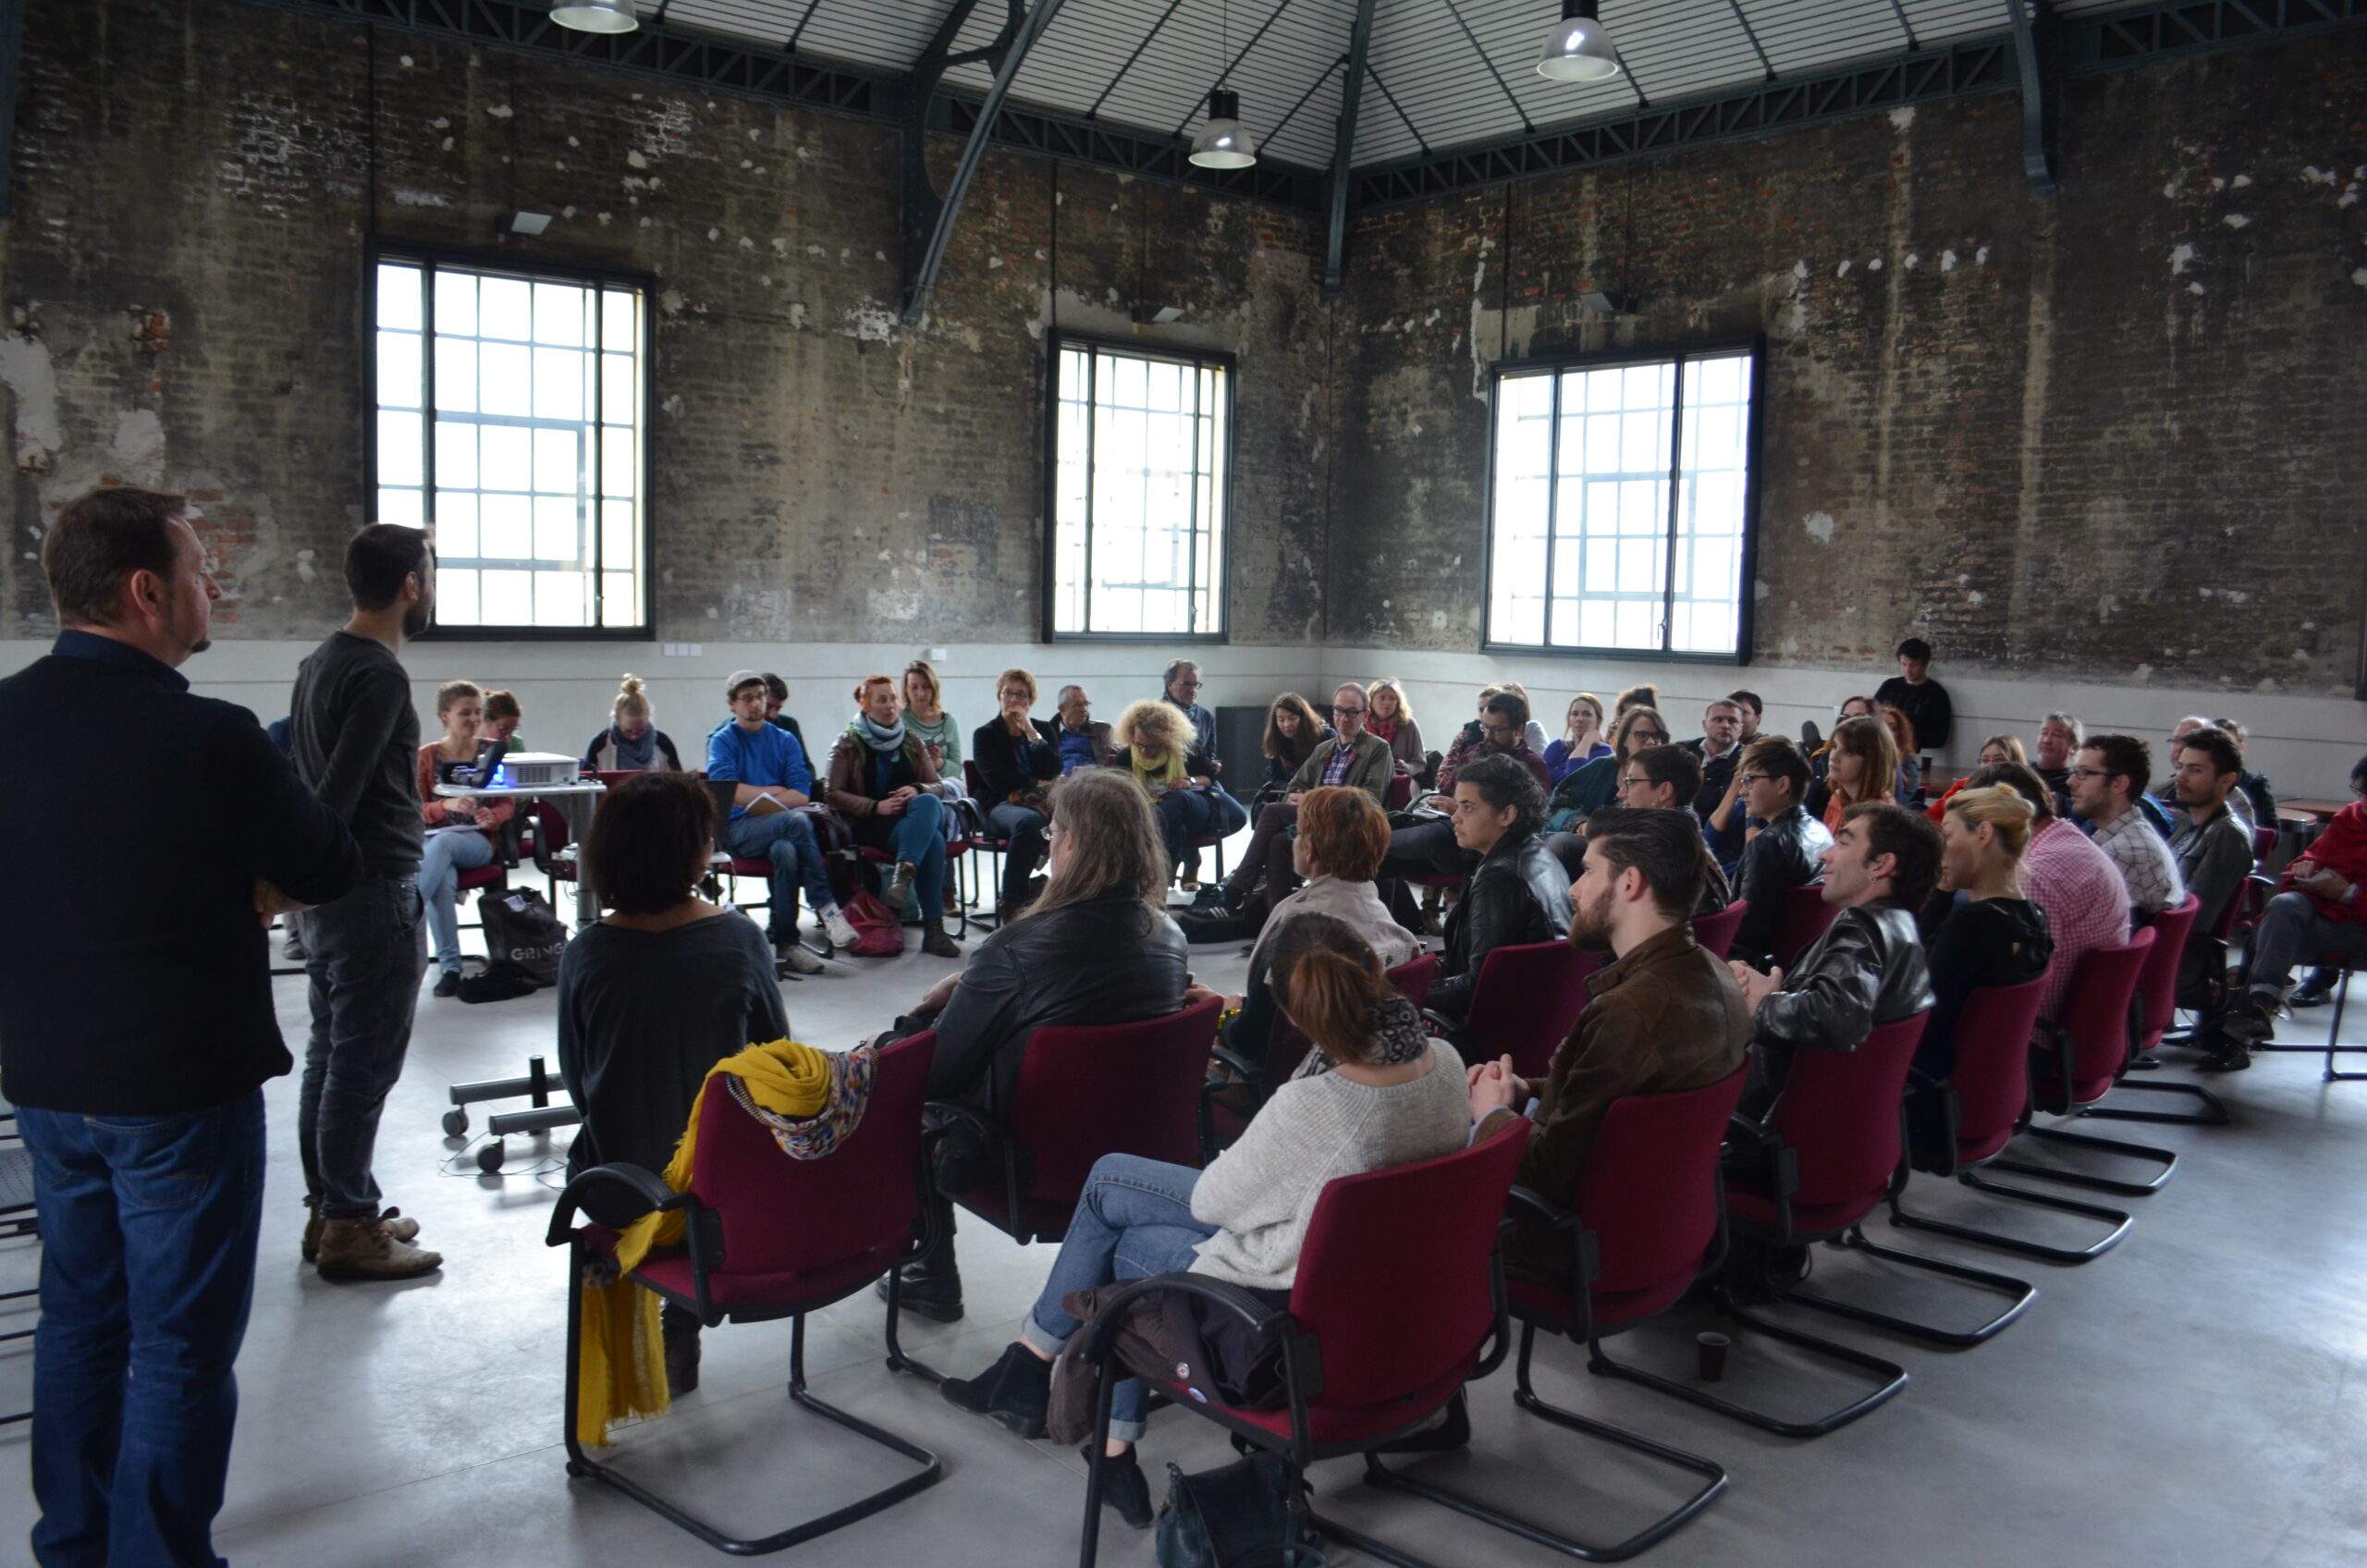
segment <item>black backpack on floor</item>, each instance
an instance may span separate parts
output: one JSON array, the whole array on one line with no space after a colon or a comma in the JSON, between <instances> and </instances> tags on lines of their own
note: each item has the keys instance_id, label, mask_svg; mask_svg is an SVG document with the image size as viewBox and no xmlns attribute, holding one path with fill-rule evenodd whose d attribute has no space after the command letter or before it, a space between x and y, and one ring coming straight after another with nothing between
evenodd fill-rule
<instances>
[{"instance_id":1,"label":"black backpack on floor","mask_svg":"<svg viewBox=\"0 0 2367 1568\"><path fill-rule=\"evenodd\" d=\"M479 904L492 969L507 969L538 986L555 986L568 933L543 895L529 888L487 888L480 897Z\"/></svg>"}]
</instances>

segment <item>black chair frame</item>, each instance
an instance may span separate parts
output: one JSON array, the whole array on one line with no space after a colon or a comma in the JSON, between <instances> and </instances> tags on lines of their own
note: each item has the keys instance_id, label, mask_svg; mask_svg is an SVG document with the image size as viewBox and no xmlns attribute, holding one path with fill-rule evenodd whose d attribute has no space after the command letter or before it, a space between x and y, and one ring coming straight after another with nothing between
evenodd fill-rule
<instances>
[{"instance_id":1,"label":"black chair frame","mask_svg":"<svg viewBox=\"0 0 2367 1568\"><path fill-rule=\"evenodd\" d=\"M1954 1176L1959 1184L1994 1195L2109 1222L2114 1227L2106 1235L2082 1248L2057 1247L2005 1233L1908 1213L1902 1207L1903 1183L1888 1194L1887 1204L1893 1226L1941 1234L2060 1264L2074 1265L2092 1260L2120 1243L2133 1224L2132 1217L2123 1211L2086 1202L1992 1182L1976 1173L1995 1158L1995 1155L1962 1169L1952 1152L1944 1168L1926 1168L1932 1175ZM1959 1108L1953 1086L1947 1086L1947 1148L1955 1150ZM2017 1131L2029 1122L2027 1107Z\"/></svg>"},{"instance_id":2,"label":"black chair frame","mask_svg":"<svg viewBox=\"0 0 2367 1568\"><path fill-rule=\"evenodd\" d=\"M709 1275L724 1262L720 1216L689 1193L675 1193L653 1173L628 1164L608 1164L584 1171L566 1185L546 1232L546 1244L570 1247L564 1427L568 1476L598 1481L644 1506L716 1550L736 1556L757 1556L786 1550L875 1514L936 1484L944 1474L938 1453L825 1403L808 1391L804 1364L805 1316L870 1288L877 1275L791 1305L755 1311L717 1311L710 1298ZM792 1318L789 1397L794 1404L923 1466L919 1471L869 1494L780 1530L757 1537L733 1537L610 1465L588 1457L578 1439L583 1294L580 1285L592 1250L574 1228L574 1217L587 1192L612 1190L631 1209L631 1215L684 1211L685 1243L695 1289L688 1300L643 1281L665 1301L693 1309L704 1325ZM930 1175L930 1141L925 1138L914 1170L922 1219L914 1244L883 1268L888 1285L885 1330L886 1366L941 1384L943 1375L906 1355L899 1341L901 1273L903 1266L924 1255L938 1238ZM602 1212L612 1219L628 1217L622 1207Z\"/></svg>"},{"instance_id":3,"label":"black chair frame","mask_svg":"<svg viewBox=\"0 0 2367 1568\"><path fill-rule=\"evenodd\" d=\"M1388 1468L1377 1454L1367 1454L1367 1484L1406 1492L1445 1506L1535 1544L1584 1562L1624 1562L1660 1543L1711 1505L1729 1486L1729 1475L1721 1464L1546 1403L1532 1387L1531 1362L1538 1329L1564 1335L1588 1347L1590 1370L1600 1371L1601 1330L1594 1320L1590 1285L1601 1276L1597 1238L1577 1215L1517 1184L1511 1191L1511 1207L1570 1240L1574 1312L1566 1320L1515 1306L1511 1310L1521 1325L1515 1365L1515 1406L1556 1426L1603 1440L1702 1478L1704 1483L1674 1509L1620 1540L1603 1545L1582 1542L1508 1512L1489 1508L1453 1491ZM1728 1243L1722 1186L1718 1193L1718 1230L1701 1272L1713 1272L1725 1256Z\"/></svg>"},{"instance_id":4,"label":"black chair frame","mask_svg":"<svg viewBox=\"0 0 2367 1568\"><path fill-rule=\"evenodd\" d=\"M1431 1564L1310 1511L1303 1501L1303 1472L1314 1461L1364 1452L1367 1462L1367 1482L1413 1490L1378 1464L1372 1451L1414 1433L1450 1402L1420 1411L1399 1427L1375 1438L1346 1444L1318 1444L1311 1438L1309 1404L1324 1387L1318 1337L1301 1330L1288 1310L1270 1308L1244 1289L1203 1275L1172 1273L1133 1281L1111 1295L1088 1327L1084 1354L1097 1368L1098 1383L1091 1452L1098 1454L1106 1446L1116 1383L1110 1364L1126 1311L1135 1298L1156 1292L1178 1291L1210 1302L1239 1317L1252 1334L1280 1344L1292 1431L1283 1437L1220 1407L1179 1401L1172 1403L1224 1427L1243 1452L1253 1448L1282 1456L1290 1469L1287 1509L1304 1537L1306 1525L1395 1568L1432 1568ZM1465 1379L1466 1384L1490 1375L1507 1356L1511 1341L1506 1283L1500 1252L1490 1256L1490 1286L1494 1320L1478 1363ZM1101 1478L1098 1464L1089 1469L1079 1556L1080 1568L1093 1568L1098 1560Z\"/></svg>"},{"instance_id":5,"label":"black chair frame","mask_svg":"<svg viewBox=\"0 0 2367 1568\"><path fill-rule=\"evenodd\" d=\"M2036 1126L2027 1112L2018 1135L2158 1163L2161 1168L2151 1181L2136 1182L2002 1158L1988 1162L1993 1170L2126 1195L2145 1195L2160 1189L2176 1171L2179 1157L2176 1151L2052 1127ZM2084 1109L2073 1102L2075 1048L2067 1034L2057 1025L2042 1023L2040 1033L2059 1079L2059 1095L2051 1101L2063 1109L2047 1112L2075 1118ZM1966 1184L1993 1191L1987 1182L1976 1181ZM2033 1064L2033 1108L2039 1077Z\"/></svg>"}]
</instances>

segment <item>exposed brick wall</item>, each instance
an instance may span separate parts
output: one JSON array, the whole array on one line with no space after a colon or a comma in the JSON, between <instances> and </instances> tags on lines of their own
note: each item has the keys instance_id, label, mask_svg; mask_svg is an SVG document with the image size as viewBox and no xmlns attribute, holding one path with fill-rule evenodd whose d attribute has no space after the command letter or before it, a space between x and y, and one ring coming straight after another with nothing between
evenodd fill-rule
<instances>
[{"instance_id":1,"label":"exposed brick wall","mask_svg":"<svg viewBox=\"0 0 2367 1568\"><path fill-rule=\"evenodd\" d=\"M1182 321L1144 335L1240 354L1233 631L1238 641L1303 643L1318 625L1330 316L1313 284L1320 231L1304 215L992 153L973 184L927 323L915 333L897 322L897 141L892 129L219 0L33 0L5 269L13 331L0 356L18 434L0 588L0 635L37 635L49 615L31 555L49 510L104 476L198 491L224 573L228 635L309 636L338 613L337 552L366 512L362 479L362 253L369 234L645 272L657 278L654 504L661 637L803 642L1004 638L1035 625L1040 554L1043 338L1057 292L1061 325L1128 337L1138 300L1183 307ZM495 238L520 206L556 214L541 239ZM958 149L942 140L930 148L942 184Z\"/></svg>"},{"instance_id":2,"label":"exposed brick wall","mask_svg":"<svg viewBox=\"0 0 2367 1568\"><path fill-rule=\"evenodd\" d=\"M1328 607L1334 642L1451 650L1479 645L1489 365L1504 359L1765 334L1770 349L1761 470L1757 656L1767 663L1887 665L1890 646L1909 628L1928 632L1951 664L2007 671L2348 694L2353 680L2367 575L2367 450L2357 435L2367 363L2367 34L2357 29L2289 48L2223 55L2071 84L2064 96L2060 196L2034 198L2020 166L2017 104L2007 95L1942 104L1363 216L1353 233L1353 320L1341 328L1342 457ZM1572 302L1582 279L1637 295L1642 314L1610 327Z\"/></svg>"}]
</instances>

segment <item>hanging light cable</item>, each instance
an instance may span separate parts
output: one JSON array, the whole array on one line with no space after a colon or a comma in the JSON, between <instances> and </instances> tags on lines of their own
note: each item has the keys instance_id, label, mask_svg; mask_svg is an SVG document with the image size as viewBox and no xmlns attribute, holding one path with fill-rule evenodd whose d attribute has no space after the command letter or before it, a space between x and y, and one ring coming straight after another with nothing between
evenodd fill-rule
<instances>
[{"instance_id":1,"label":"hanging light cable","mask_svg":"<svg viewBox=\"0 0 2367 1568\"><path fill-rule=\"evenodd\" d=\"M1220 84L1208 96L1206 120L1191 144L1187 161L1197 166L1215 169L1236 169L1253 166L1257 161L1257 144L1251 133L1241 124L1238 94ZM1220 68L1229 72L1231 61L1229 43L1229 0L1220 12Z\"/></svg>"},{"instance_id":2,"label":"hanging light cable","mask_svg":"<svg viewBox=\"0 0 2367 1568\"><path fill-rule=\"evenodd\" d=\"M550 10L551 20L563 27L592 33L620 34L636 31L638 21L632 0L559 0Z\"/></svg>"},{"instance_id":3,"label":"hanging light cable","mask_svg":"<svg viewBox=\"0 0 2367 1568\"><path fill-rule=\"evenodd\" d=\"M1599 0L1563 0L1562 18L1547 36L1536 67L1538 74L1553 81L1584 83L1607 80L1619 75L1623 67L1616 50L1599 18Z\"/></svg>"}]
</instances>

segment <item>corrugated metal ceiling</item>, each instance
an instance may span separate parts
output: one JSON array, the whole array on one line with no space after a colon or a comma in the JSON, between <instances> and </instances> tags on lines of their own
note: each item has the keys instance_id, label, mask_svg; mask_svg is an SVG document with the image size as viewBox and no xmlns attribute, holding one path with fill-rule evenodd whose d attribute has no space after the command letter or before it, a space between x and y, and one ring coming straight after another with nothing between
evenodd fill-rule
<instances>
[{"instance_id":1,"label":"corrugated metal ceiling","mask_svg":"<svg viewBox=\"0 0 2367 1568\"><path fill-rule=\"evenodd\" d=\"M1625 78L1577 87L1538 77L1534 56L1559 9L1556 0L1379 0L1353 160L1358 167L1532 131L1861 59L2006 31L2014 0L1602 0L1601 16L1628 68ZM1208 91L1221 80L1241 94L1245 119L1271 157L1313 167L1330 164L1356 0L1068 0L1014 80L1013 97L1059 112L1160 134L1194 129ZM759 43L892 73L910 67L956 0L636 0L642 14ZM956 49L984 46L1005 16L1004 0L979 0ZM991 78L984 63L949 71L947 85L983 94ZM2068 10L2092 10L2127 0L2072 0ZM1239 59L1225 75L1226 45Z\"/></svg>"}]
</instances>

